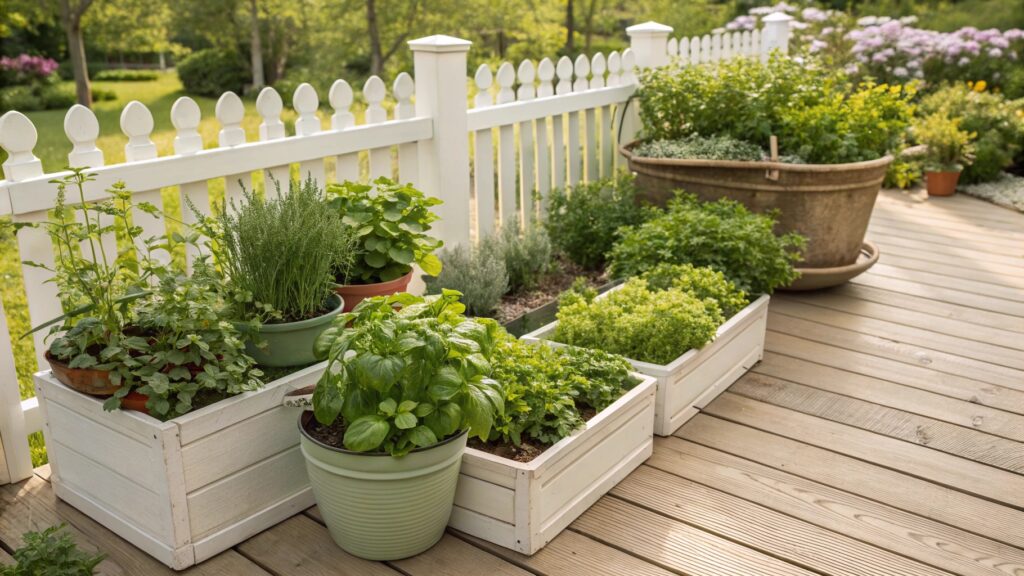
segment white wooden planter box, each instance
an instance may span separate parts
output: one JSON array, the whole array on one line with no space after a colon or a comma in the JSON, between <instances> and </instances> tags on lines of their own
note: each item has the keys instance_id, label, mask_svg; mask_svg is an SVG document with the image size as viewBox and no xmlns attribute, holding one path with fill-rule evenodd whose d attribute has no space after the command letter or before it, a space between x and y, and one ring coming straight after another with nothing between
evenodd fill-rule
<instances>
[{"instance_id":1,"label":"white wooden planter box","mask_svg":"<svg viewBox=\"0 0 1024 576\"><path fill-rule=\"evenodd\" d=\"M690 350L667 365L654 364L630 359L635 371L657 378L657 394L654 433L660 436L670 435L757 363L763 356L767 319L769 296L763 295L739 312L718 328L715 339L702 348ZM555 346L564 345L547 340L554 335L557 325L555 321L523 336L522 340L533 341L543 340Z\"/></svg>"},{"instance_id":2,"label":"white wooden planter box","mask_svg":"<svg viewBox=\"0 0 1024 576\"><path fill-rule=\"evenodd\" d=\"M46 370L35 375L36 390L45 423L44 433L52 471L52 485L57 496L173 569L182 569L203 561L315 504L299 445L295 411L281 406L282 396L291 390L316 383L326 364L320 363L272 382L260 390L244 393L165 422L138 412L126 411L105 412L99 399L80 394L62 385Z\"/></svg>"},{"instance_id":3,"label":"white wooden planter box","mask_svg":"<svg viewBox=\"0 0 1024 576\"><path fill-rule=\"evenodd\" d=\"M461 531L508 548L528 554L537 552L608 491L649 457L653 450L653 430L656 381L651 377L635 374L643 381L610 406L590 419L583 430L558 442L529 463L521 463L467 447L463 458L455 502L449 525Z\"/></svg>"}]
</instances>

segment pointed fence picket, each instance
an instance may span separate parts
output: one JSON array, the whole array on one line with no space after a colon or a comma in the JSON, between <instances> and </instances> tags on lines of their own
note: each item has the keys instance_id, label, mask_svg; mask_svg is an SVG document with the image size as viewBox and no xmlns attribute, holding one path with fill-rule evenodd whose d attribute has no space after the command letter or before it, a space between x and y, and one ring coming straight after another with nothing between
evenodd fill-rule
<instances>
[{"instance_id":1,"label":"pointed fence picket","mask_svg":"<svg viewBox=\"0 0 1024 576\"><path fill-rule=\"evenodd\" d=\"M152 138L155 120L146 105L132 101L122 111L120 126L127 138L124 163L108 165L96 143L101 133L95 114L78 105L68 111L63 128L71 145L69 165L88 167L96 178L85 186L85 202L106 199L114 182L124 181L138 205L145 201L160 208L164 194L177 193L182 202L182 219L190 224L198 214L211 214L211 183L223 182L224 202L243 201L242 188L251 189L254 181L279 180L284 191L293 172L319 181L362 180L360 156L366 153L369 177L396 176L443 200L435 230L448 245L464 244L501 226L530 226L545 215L551 190L612 175L618 162L619 139L630 141L639 130L635 106L626 107L637 86L637 70L667 64L673 57L685 65L738 56L767 58L768 51L787 48L789 16L767 16L764 30L671 39L671 28L652 22L629 27L630 47L621 52L521 62L518 67L506 61L495 71L482 64L473 77L478 93L468 107L465 78L469 41L437 35L410 42L416 75L398 74L391 87L395 105L392 119L384 106L388 90L382 78L371 76L361 90L367 105L364 123L358 124L351 110L356 94L346 80L335 80L326 97L333 110L327 130L319 117L320 97L311 84L299 84L291 98L296 116L294 136L286 135L281 94L269 87L260 91L255 106L260 122L256 141L248 141L242 127L246 109L239 95L227 91L216 101L215 114L219 127L216 145L206 149L198 131L202 117L198 104L188 96L177 99L169 116L175 132L172 154L160 156ZM0 145L8 154L0 187L0 216L9 215L16 222L44 222L55 205L56 191L50 181L67 173L46 174L33 152L39 136L27 116L13 111L0 116ZM37 402L30 398L17 407L19 418L0 410L0 481L18 481L31 472L25 436L42 428ZM48 271L26 263L21 267L31 325L37 325L61 314L61 305ZM44 231L24 228L17 236L19 258L46 266L54 264L53 247ZM9 355L10 345L4 317L0 322L0 399L18 398L18 383ZM138 208L131 216L145 237L164 233L167 223ZM111 235L102 238L103 256L116 256L119 241ZM32 335L38 363L45 368L43 333Z\"/></svg>"}]
</instances>

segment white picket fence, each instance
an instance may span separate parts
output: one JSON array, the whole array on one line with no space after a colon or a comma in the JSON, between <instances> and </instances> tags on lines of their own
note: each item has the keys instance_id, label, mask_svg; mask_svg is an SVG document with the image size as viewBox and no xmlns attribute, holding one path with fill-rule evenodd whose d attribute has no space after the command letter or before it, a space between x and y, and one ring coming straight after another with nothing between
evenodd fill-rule
<instances>
[{"instance_id":1,"label":"white picket fence","mask_svg":"<svg viewBox=\"0 0 1024 576\"><path fill-rule=\"evenodd\" d=\"M611 175L619 165L618 138L632 139L638 128L635 111L624 108L636 87L638 69L663 65L676 56L683 63L709 62L738 56L765 57L773 49L785 50L788 34L787 21L767 21L765 30L755 34L714 35L697 39L669 39L672 28L651 22L627 28L632 46L621 53L522 62L516 67L507 61L494 70L482 64L471 79L478 89L471 108L468 103L467 54L471 42L446 36L433 36L408 42L414 54L414 75L398 74L391 86L392 118L382 104L389 97L386 84L374 75L361 87L366 106L364 123L357 124L351 110L356 94L347 82L337 79L326 96L333 112L326 130L317 115L321 98L310 84L301 84L294 93L295 135L286 137L281 96L272 88L263 88L255 104L261 118L258 141L248 141L241 125L246 110L236 93L223 93L214 110L220 127L217 147L205 149L197 129L201 120L200 108L192 98L180 97L171 109L171 121L176 130L173 155L159 156L151 136L155 125L150 111L141 102L131 101L121 113L120 126L127 138L124 163L108 165L96 144L100 127L91 109L73 106L65 117L64 130L73 147L67 164L88 167L97 178L86 187L86 201L104 199L110 186L123 180L138 200L162 205L161 189L171 188L205 212L210 210L210 183L222 181L226 200L237 199L259 171L286 182L292 166L321 182L360 180L360 154L368 155L368 177L393 176L443 200L437 234L449 245L467 243L503 225L532 226L543 216L550 190ZM9 155L0 184L0 214L21 222L42 222L55 204L56 188L48 182L63 173L45 173L33 151L39 138L32 122L20 112L9 112L0 118L0 145ZM6 316L0 303L0 484L27 478L32 472L26 436L43 428L35 399L20 400ZM62 313L56 288L39 268L22 266L30 322L35 326ZM46 233L26 228L17 235L20 259L53 264L53 250ZM138 210L132 218L149 235L164 233L166 223ZM43 334L33 339L39 366L45 368ZM116 238L104 239L105 250L116 251Z\"/></svg>"}]
</instances>

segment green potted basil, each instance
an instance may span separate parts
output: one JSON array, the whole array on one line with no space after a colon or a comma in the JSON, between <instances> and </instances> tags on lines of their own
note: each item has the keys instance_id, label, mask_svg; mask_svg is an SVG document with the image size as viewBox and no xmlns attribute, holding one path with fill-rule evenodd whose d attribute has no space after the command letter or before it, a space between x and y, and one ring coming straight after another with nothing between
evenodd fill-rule
<instances>
[{"instance_id":1,"label":"green potted basil","mask_svg":"<svg viewBox=\"0 0 1024 576\"><path fill-rule=\"evenodd\" d=\"M340 214L325 203L322 191L311 178L303 182L290 182L290 193L282 194L280 184L274 181L276 193L261 197L249 191L243 191L245 201L238 205L233 202L214 217L199 217L224 278L224 290L234 304L234 320L247 336L247 351L261 365L271 367L299 366L316 362L312 347L316 339L343 310L343 299L333 292L334 273L347 269L353 258L354 240L352 230L342 224Z\"/></svg>"},{"instance_id":2,"label":"green potted basil","mask_svg":"<svg viewBox=\"0 0 1024 576\"><path fill-rule=\"evenodd\" d=\"M450 518L463 450L468 436L488 438L496 414L504 413L504 397L500 385L490 378L490 360L501 329L494 321L465 319L458 292L446 291L439 296L419 297L404 293L365 299L354 311L342 314L317 340L316 352L329 363L312 396L313 410L300 415L301 444L315 498L328 529L338 546L357 556L375 560L391 560L416 555L439 541Z\"/></svg>"},{"instance_id":3,"label":"green potted basil","mask_svg":"<svg viewBox=\"0 0 1024 576\"><path fill-rule=\"evenodd\" d=\"M412 278L414 263L430 276L439 274L443 265L434 252L442 246L442 242L430 236L431 223L439 218L430 208L441 203L439 199L427 197L409 184L400 184L386 178L379 178L369 185L352 182L328 185L329 204L337 211L344 223L352 229L357 239L358 256L353 260L350 267L335 270L336 292L345 299L345 311L351 311L363 298L397 293L406 290Z\"/></svg>"}]
</instances>

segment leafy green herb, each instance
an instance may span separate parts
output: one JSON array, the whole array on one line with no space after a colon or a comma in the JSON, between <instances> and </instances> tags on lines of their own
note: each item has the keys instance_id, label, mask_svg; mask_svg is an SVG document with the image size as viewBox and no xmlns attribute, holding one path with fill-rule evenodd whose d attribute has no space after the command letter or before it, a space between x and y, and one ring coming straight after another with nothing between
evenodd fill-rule
<instances>
[{"instance_id":1,"label":"leafy green herb","mask_svg":"<svg viewBox=\"0 0 1024 576\"><path fill-rule=\"evenodd\" d=\"M0 566L0 576L91 576L105 556L102 554L92 555L79 550L68 532L63 532L64 524L48 528L40 532L28 532L23 535L24 545L13 553L16 564L12 566Z\"/></svg>"},{"instance_id":2,"label":"leafy green herb","mask_svg":"<svg viewBox=\"0 0 1024 576\"><path fill-rule=\"evenodd\" d=\"M439 218L430 208L442 203L439 199L426 196L409 184L400 184L386 178L379 178L369 185L352 182L328 185L329 205L339 213L344 224L352 229L357 239L359 255L352 263L351 269L336 269L336 279L343 284L367 284L394 280L409 273L414 263L429 275L435 276L441 272L441 261L433 253L442 246L442 242L430 236L431 224Z\"/></svg>"},{"instance_id":3,"label":"leafy green herb","mask_svg":"<svg viewBox=\"0 0 1024 576\"><path fill-rule=\"evenodd\" d=\"M461 300L466 307L466 313L471 316L489 317L495 309L509 288L509 276L504 258L486 242L476 247L457 245L441 251L440 258L444 265L440 273L435 277L424 277L428 294L440 294L444 288L458 291L463 295Z\"/></svg>"},{"instance_id":4,"label":"leafy green herb","mask_svg":"<svg viewBox=\"0 0 1024 576\"><path fill-rule=\"evenodd\" d=\"M317 356L328 360L327 368L317 385L313 398L314 414L319 423L330 426L340 416L345 426L344 447L359 452L386 452L399 457L418 447L431 446L463 430L484 439L489 436L495 416L504 413L504 401L501 386L490 377L495 344L502 329L492 320L467 320L457 291L445 290L441 295L420 297L404 293L364 300L351 312L340 315L331 327L318 338L315 348Z\"/></svg>"},{"instance_id":5,"label":"leafy green herb","mask_svg":"<svg viewBox=\"0 0 1024 576\"><path fill-rule=\"evenodd\" d=\"M639 156L653 158L680 159L693 159L747 161L759 161L765 159L765 152L760 146L738 140L728 136L709 136L689 135L681 138L672 140L664 139L645 142L635 148L635 153Z\"/></svg>"},{"instance_id":6,"label":"leafy green herb","mask_svg":"<svg viewBox=\"0 0 1024 576\"><path fill-rule=\"evenodd\" d=\"M632 176L624 173L614 179L579 184L566 190L558 189L552 192L546 226L554 248L576 264L588 270L599 270L604 266L607 255L617 238L617 231L620 227L639 224L644 218L644 213L636 203L636 192Z\"/></svg>"},{"instance_id":7,"label":"leafy green herb","mask_svg":"<svg viewBox=\"0 0 1024 576\"><path fill-rule=\"evenodd\" d=\"M641 277L646 280L650 289L661 290L677 288L687 292L702 300L710 299L716 303L727 320L748 305L749 301L743 291L736 288L734 284L726 279L722 273L707 267L695 267L689 264L674 264L662 263L643 273Z\"/></svg>"},{"instance_id":8,"label":"leafy green herb","mask_svg":"<svg viewBox=\"0 0 1024 576\"><path fill-rule=\"evenodd\" d=\"M721 272L740 289L749 294L769 293L777 287L787 285L798 276L792 265L799 261L806 241L802 236L792 233L781 235L774 234L774 214L753 214L740 203L726 199L710 202L700 202L694 195L678 193L668 204L667 212L639 226L623 230L621 241L615 245L610 255L610 268L614 276L621 278L640 275L662 263L687 264L710 267Z\"/></svg>"},{"instance_id":9,"label":"leafy green herb","mask_svg":"<svg viewBox=\"0 0 1024 576\"><path fill-rule=\"evenodd\" d=\"M509 279L509 292L518 293L533 288L552 267L552 248L550 239L544 230L534 227L522 233L515 226L506 226L501 231L485 237L481 242L481 250L495 254L504 261Z\"/></svg>"}]
</instances>

